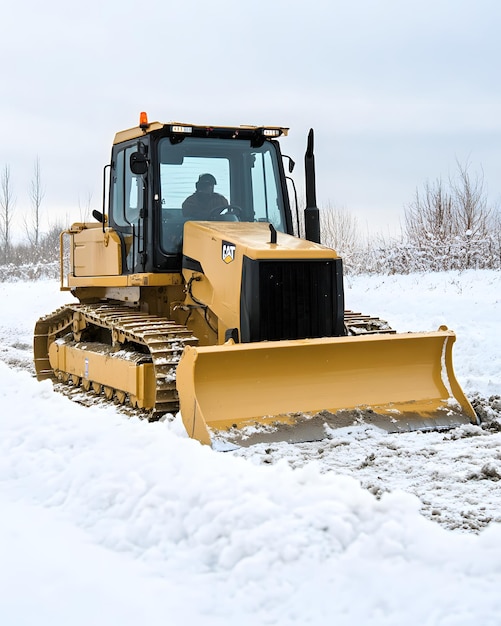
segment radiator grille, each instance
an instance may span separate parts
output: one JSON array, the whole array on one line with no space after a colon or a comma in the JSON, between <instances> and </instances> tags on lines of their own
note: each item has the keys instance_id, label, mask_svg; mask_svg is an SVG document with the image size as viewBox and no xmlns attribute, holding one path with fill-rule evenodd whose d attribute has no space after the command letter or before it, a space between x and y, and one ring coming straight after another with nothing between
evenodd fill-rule
<instances>
[{"instance_id":1,"label":"radiator grille","mask_svg":"<svg viewBox=\"0 0 501 626\"><path fill-rule=\"evenodd\" d=\"M241 341L252 341L311 338L327 336L338 336L344 334L343 315L344 306L341 259L313 260L252 260L245 257L243 267L241 301Z\"/></svg>"}]
</instances>

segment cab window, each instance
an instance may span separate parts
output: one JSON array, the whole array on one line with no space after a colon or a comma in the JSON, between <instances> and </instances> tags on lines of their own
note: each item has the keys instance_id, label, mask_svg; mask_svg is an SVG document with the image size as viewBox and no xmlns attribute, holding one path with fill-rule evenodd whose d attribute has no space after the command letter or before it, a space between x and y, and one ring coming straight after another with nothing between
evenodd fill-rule
<instances>
[{"instance_id":1,"label":"cab window","mask_svg":"<svg viewBox=\"0 0 501 626\"><path fill-rule=\"evenodd\" d=\"M161 227L160 240L163 251L168 254L181 251L183 226L186 219L182 207L186 199L195 194L197 182L202 174L210 174L216 181L212 191L222 196L232 207L236 207L234 212L240 221L259 221L272 223L277 230L285 232L284 202L282 192L277 153L273 144L269 141L258 147L251 145L250 140L239 140L214 138L208 139L187 137L182 141L174 144L168 137L159 141L159 167L160 179ZM234 215L212 214L208 210L203 219L236 219Z\"/></svg>"},{"instance_id":2,"label":"cab window","mask_svg":"<svg viewBox=\"0 0 501 626\"><path fill-rule=\"evenodd\" d=\"M113 183L112 222L119 227L126 227L137 222L144 202L144 185L142 176L133 174L130 169L130 155L137 150L136 144L118 152L116 156Z\"/></svg>"}]
</instances>

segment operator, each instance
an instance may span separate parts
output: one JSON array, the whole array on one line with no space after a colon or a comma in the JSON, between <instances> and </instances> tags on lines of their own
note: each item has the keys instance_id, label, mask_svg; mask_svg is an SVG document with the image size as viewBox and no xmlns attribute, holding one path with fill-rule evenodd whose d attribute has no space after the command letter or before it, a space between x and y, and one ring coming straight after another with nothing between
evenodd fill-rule
<instances>
[{"instance_id":1,"label":"operator","mask_svg":"<svg viewBox=\"0 0 501 626\"><path fill-rule=\"evenodd\" d=\"M206 173L200 175L196 185L196 192L190 196L183 202L182 207L183 216L195 220L205 220L210 219L211 211L217 208L228 206L228 200L222 195L214 192L214 187L217 183L215 178L211 173Z\"/></svg>"}]
</instances>

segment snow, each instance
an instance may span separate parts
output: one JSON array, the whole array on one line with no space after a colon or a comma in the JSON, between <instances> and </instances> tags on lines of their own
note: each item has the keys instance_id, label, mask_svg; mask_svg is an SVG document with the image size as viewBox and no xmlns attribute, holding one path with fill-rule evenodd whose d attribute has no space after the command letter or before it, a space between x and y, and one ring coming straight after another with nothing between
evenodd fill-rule
<instances>
[{"instance_id":1,"label":"snow","mask_svg":"<svg viewBox=\"0 0 501 626\"><path fill-rule=\"evenodd\" d=\"M33 377L31 346L34 321L69 300L54 281L0 284L0 612L0 623L11 626L126 625L181 623L211 625L247 624L426 625L461 626L498 624L501 607L501 431L468 425L445 433L409 433L390 435L365 427L341 428L320 444L270 444L221 453L200 445L186 436L179 417L153 424L124 416L111 405L82 406L55 392L50 381L38 382ZM444 323L457 332L454 356L456 374L467 395L478 400L494 425L501 422L501 403L492 396L501 395L501 273L490 271L456 273L346 278L346 306L383 317L398 331L435 329Z\"/></svg>"}]
</instances>

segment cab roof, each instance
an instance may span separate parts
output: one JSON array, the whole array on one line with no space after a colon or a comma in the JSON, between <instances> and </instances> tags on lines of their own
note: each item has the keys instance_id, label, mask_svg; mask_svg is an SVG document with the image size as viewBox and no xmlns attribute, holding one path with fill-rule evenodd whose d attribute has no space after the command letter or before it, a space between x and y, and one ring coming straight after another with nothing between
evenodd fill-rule
<instances>
[{"instance_id":1,"label":"cab roof","mask_svg":"<svg viewBox=\"0 0 501 626\"><path fill-rule=\"evenodd\" d=\"M166 123L154 122L148 122L146 117L141 116L140 124L136 127L117 132L114 139L114 145L133 139L143 137L148 134L157 131L163 130L168 136L188 136L221 138L244 139L251 139L257 136L270 139L288 135L289 128L276 126L252 126L248 125L232 126L218 126L190 124L179 122L170 122Z\"/></svg>"}]
</instances>

